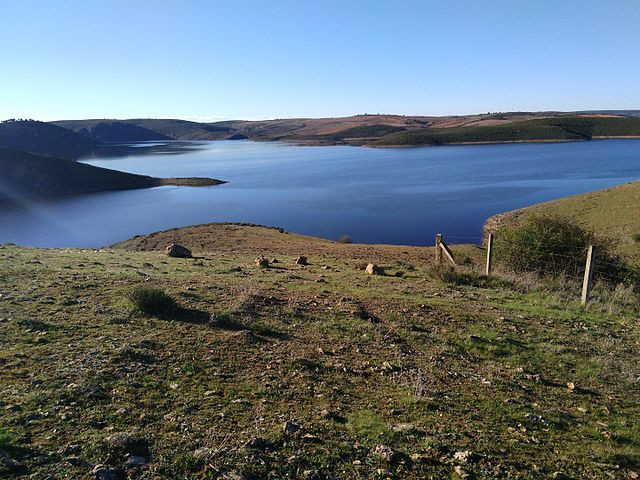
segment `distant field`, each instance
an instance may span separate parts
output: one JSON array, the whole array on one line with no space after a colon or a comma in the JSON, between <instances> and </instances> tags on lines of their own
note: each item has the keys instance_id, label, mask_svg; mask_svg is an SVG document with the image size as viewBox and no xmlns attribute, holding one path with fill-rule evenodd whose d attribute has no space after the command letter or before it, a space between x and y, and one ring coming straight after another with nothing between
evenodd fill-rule
<instances>
[{"instance_id":1,"label":"distant field","mask_svg":"<svg viewBox=\"0 0 640 480\"><path fill-rule=\"evenodd\" d=\"M490 220L491 224L497 221L502 223L517 222L529 216L537 214L548 214L564 216L574 219L581 224L597 234L610 239L616 243L616 251L640 267L640 181L606 189L556 200L499 215Z\"/></svg>"}]
</instances>

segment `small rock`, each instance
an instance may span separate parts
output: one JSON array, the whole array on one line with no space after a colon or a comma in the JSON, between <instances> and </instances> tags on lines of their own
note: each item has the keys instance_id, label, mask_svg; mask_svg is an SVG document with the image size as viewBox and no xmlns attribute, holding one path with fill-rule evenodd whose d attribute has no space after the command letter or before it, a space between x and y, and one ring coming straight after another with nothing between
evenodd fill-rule
<instances>
[{"instance_id":1,"label":"small rock","mask_svg":"<svg viewBox=\"0 0 640 480\"><path fill-rule=\"evenodd\" d=\"M326 265L321 268L324 270L330 270L332 267L328 265Z\"/></svg>"},{"instance_id":2,"label":"small rock","mask_svg":"<svg viewBox=\"0 0 640 480\"><path fill-rule=\"evenodd\" d=\"M380 444L375 446L372 452L372 453L377 456L382 458L387 461L390 461L393 455L393 451L390 447L385 445Z\"/></svg>"},{"instance_id":3,"label":"small rock","mask_svg":"<svg viewBox=\"0 0 640 480\"><path fill-rule=\"evenodd\" d=\"M226 480L246 480L246 477L242 474L235 471L230 471L232 472L228 472L224 473L222 478Z\"/></svg>"},{"instance_id":4,"label":"small rock","mask_svg":"<svg viewBox=\"0 0 640 480\"><path fill-rule=\"evenodd\" d=\"M192 455L196 458L199 459L206 458L212 456L214 452L214 450L208 447L200 447L194 451Z\"/></svg>"},{"instance_id":5,"label":"small rock","mask_svg":"<svg viewBox=\"0 0 640 480\"><path fill-rule=\"evenodd\" d=\"M293 422L289 421L285 422L285 423L283 427L283 431L286 436L290 436L296 433L301 430L301 426Z\"/></svg>"},{"instance_id":6,"label":"small rock","mask_svg":"<svg viewBox=\"0 0 640 480\"><path fill-rule=\"evenodd\" d=\"M563 472L559 471L557 471L553 473L552 478L555 480L571 480L571 477Z\"/></svg>"},{"instance_id":7,"label":"small rock","mask_svg":"<svg viewBox=\"0 0 640 480\"><path fill-rule=\"evenodd\" d=\"M97 465L93 468L92 473L97 479L102 480L119 480L121 477L120 472L116 469L112 467L104 465Z\"/></svg>"},{"instance_id":8,"label":"small rock","mask_svg":"<svg viewBox=\"0 0 640 480\"><path fill-rule=\"evenodd\" d=\"M257 266L261 268L268 268L269 266L269 261L267 258L260 256L258 256L255 260L256 266Z\"/></svg>"},{"instance_id":9,"label":"small rock","mask_svg":"<svg viewBox=\"0 0 640 480\"><path fill-rule=\"evenodd\" d=\"M295 264L300 265L308 265L307 257L305 256L300 256L295 260Z\"/></svg>"},{"instance_id":10,"label":"small rock","mask_svg":"<svg viewBox=\"0 0 640 480\"><path fill-rule=\"evenodd\" d=\"M384 272L385 273L383 268L376 265L377 264L369 263L366 268L365 271L370 275L384 275Z\"/></svg>"},{"instance_id":11,"label":"small rock","mask_svg":"<svg viewBox=\"0 0 640 480\"><path fill-rule=\"evenodd\" d=\"M146 465L148 463L148 459L144 457L138 456L131 456L127 458L126 463L127 466L134 467Z\"/></svg>"},{"instance_id":12,"label":"small rock","mask_svg":"<svg viewBox=\"0 0 640 480\"><path fill-rule=\"evenodd\" d=\"M260 450L264 450L266 449L268 444L266 440L260 437L255 437L251 439L244 446L250 449Z\"/></svg>"},{"instance_id":13,"label":"small rock","mask_svg":"<svg viewBox=\"0 0 640 480\"><path fill-rule=\"evenodd\" d=\"M458 451L454 453L454 459L462 463L467 463L471 459L472 453L469 451Z\"/></svg>"},{"instance_id":14,"label":"small rock","mask_svg":"<svg viewBox=\"0 0 640 480\"><path fill-rule=\"evenodd\" d=\"M9 456L8 453L3 450L0 449L0 464L3 465L9 469L18 469L22 468L22 464Z\"/></svg>"},{"instance_id":15,"label":"small rock","mask_svg":"<svg viewBox=\"0 0 640 480\"><path fill-rule=\"evenodd\" d=\"M392 431L399 433L408 432L415 430L415 428L414 424L408 423L402 423L392 427Z\"/></svg>"},{"instance_id":16,"label":"small rock","mask_svg":"<svg viewBox=\"0 0 640 480\"><path fill-rule=\"evenodd\" d=\"M271 263L279 263L279 260L276 258L272 258L271 261Z\"/></svg>"},{"instance_id":17,"label":"small rock","mask_svg":"<svg viewBox=\"0 0 640 480\"><path fill-rule=\"evenodd\" d=\"M168 246L167 245L165 252L168 256L176 258L192 258L192 253L188 248L176 243L174 243Z\"/></svg>"},{"instance_id":18,"label":"small rock","mask_svg":"<svg viewBox=\"0 0 640 480\"><path fill-rule=\"evenodd\" d=\"M469 478L471 476L459 465L454 468L454 471L458 478L465 479Z\"/></svg>"},{"instance_id":19,"label":"small rock","mask_svg":"<svg viewBox=\"0 0 640 480\"><path fill-rule=\"evenodd\" d=\"M567 385L568 390L572 392L575 390L575 384L572 382L568 382Z\"/></svg>"},{"instance_id":20,"label":"small rock","mask_svg":"<svg viewBox=\"0 0 640 480\"><path fill-rule=\"evenodd\" d=\"M305 480L319 480L321 477L320 473L316 470L304 470L303 475Z\"/></svg>"}]
</instances>

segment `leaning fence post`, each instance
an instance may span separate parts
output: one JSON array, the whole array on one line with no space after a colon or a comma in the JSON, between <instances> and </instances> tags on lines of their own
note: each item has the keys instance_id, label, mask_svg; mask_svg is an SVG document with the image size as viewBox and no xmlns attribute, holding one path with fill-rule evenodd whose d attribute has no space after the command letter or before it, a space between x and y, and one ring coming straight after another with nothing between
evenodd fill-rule
<instances>
[{"instance_id":1,"label":"leaning fence post","mask_svg":"<svg viewBox=\"0 0 640 480\"><path fill-rule=\"evenodd\" d=\"M592 278L593 270L593 262L595 255L595 251L594 246L590 245L587 252L586 264L583 282L581 304L584 305L588 302L591 289Z\"/></svg>"},{"instance_id":2,"label":"leaning fence post","mask_svg":"<svg viewBox=\"0 0 640 480\"><path fill-rule=\"evenodd\" d=\"M491 273L492 265L493 241L493 233L489 233L488 235L487 244L487 249L486 266L485 273L488 277Z\"/></svg>"},{"instance_id":3,"label":"leaning fence post","mask_svg":"<svg viewBox=\"0 0 640 480\"><path fill-rule=\"evenodd\" d=\"M442 234L436 234L435 241L435 261L438 266L442 263L442 250L441 246L442 242Z\"/></svg>"}]
</instances>

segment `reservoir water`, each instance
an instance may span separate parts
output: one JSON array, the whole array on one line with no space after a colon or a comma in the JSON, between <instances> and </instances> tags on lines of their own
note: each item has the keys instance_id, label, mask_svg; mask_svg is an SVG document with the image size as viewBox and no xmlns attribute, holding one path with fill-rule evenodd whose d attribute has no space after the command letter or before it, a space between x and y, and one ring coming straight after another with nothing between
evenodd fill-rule
<instances>
[{"instance_id":1,"label":"reservoir water","mask_svg":"<svg viewBox=\"0 0 640 480\"><path fill-rule=\"evenodd\" d=\"M222 221L245 222L282 227L289 231L334 239L346 234L356 242L431 245L436 233L443 233L450 242L478 242L486 219L493 214L569 195L590 191L640 179L640 140L627 139L564 143L541 143L378 149L344 146L315 147L244 141L138 143L124 156L114 156L108 148L83 161L97 166L156 176L205 176L228 180L228 184L211 187L167 187L69 196L0 209L0 243L12 242L22 245L53 247L99 247L138 235L181 226Z\"/></svg>"}]
</instances>

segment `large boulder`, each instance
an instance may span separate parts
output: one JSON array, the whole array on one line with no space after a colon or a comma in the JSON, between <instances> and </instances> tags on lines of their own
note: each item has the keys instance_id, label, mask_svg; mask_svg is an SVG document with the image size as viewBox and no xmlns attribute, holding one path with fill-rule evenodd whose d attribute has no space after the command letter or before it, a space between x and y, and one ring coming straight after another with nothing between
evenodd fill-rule
<instances>
[{"instance_id":1,"label":"large boulder","mask_svg":"<svg viewBox=\"0 0 640 480\"><path fill-rule=\"evenodd\" d=\"M307 257L305 256L300 256L296 259L295 263L298 265L308 265Z\"/></svg>"},{"instance_id":2,"label":"large boulder","mask_svg":"<svg viewBox=\"0 0 640 480\"><path fill-rule=\"evenodd\" d=\"M166 247L166 254L171 257L178 258L192 258L192 252L185 247L176 243L174 243Z\"/></svg>"},{"instance_id":3,"label":"large boulder","mask_svg":"<svg viewBox=\"0 0 640 480\"><path fill-rule=\"evenodd\" d=\"M372 263L369 263L366 268L366 272L371 275L384 275L385 273L383 268Z\"/></svg>"}]
</instances>

